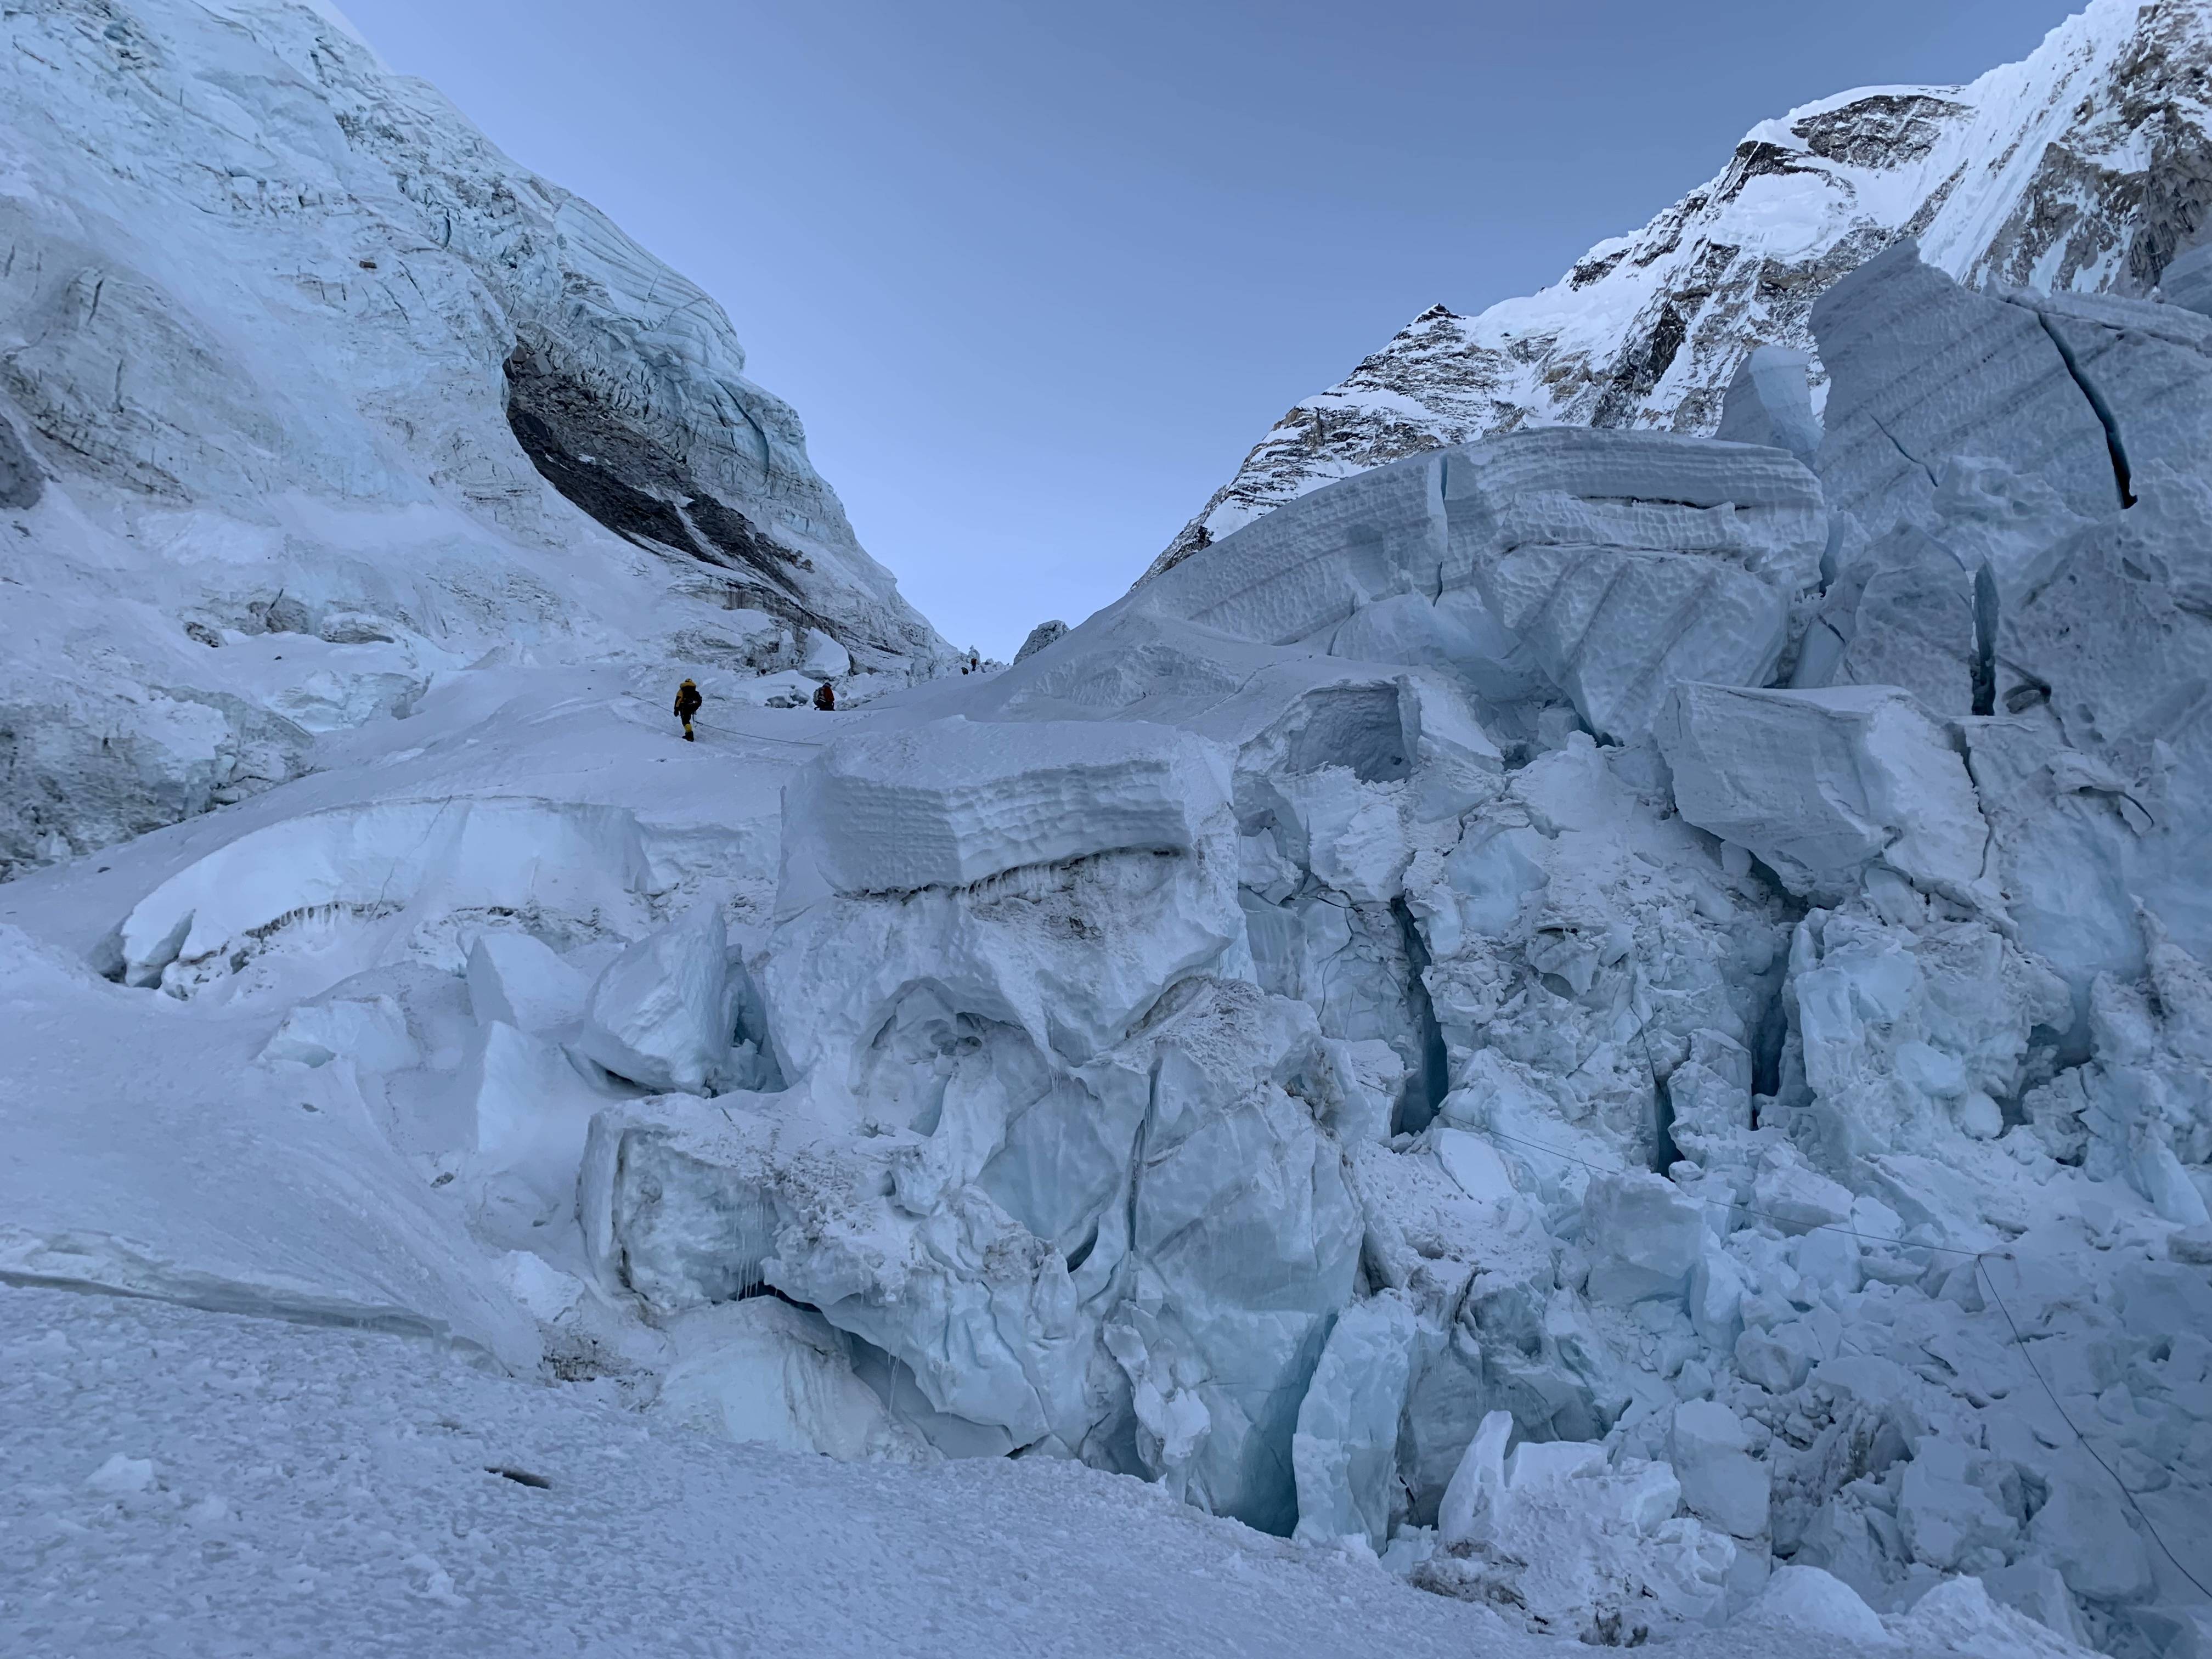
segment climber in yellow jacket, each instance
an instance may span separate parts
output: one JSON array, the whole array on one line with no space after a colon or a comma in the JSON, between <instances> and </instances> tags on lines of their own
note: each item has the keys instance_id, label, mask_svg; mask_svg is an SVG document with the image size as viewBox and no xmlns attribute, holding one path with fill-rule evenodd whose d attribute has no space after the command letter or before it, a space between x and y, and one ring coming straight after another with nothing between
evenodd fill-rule
<instances>
[{"instance_id":1,"label":"climber in yellow jacket","mask_svg":"<svg viewBox=\"0 0 2212 1659\"><path fill-rule=\"evenodd\" d=\"M683 725L683 736L685 741L696 741L691 722L702 706L703 699L694 681L687 678L682 683L675 699L672 711Z\"/></svg>"}]
</instances>

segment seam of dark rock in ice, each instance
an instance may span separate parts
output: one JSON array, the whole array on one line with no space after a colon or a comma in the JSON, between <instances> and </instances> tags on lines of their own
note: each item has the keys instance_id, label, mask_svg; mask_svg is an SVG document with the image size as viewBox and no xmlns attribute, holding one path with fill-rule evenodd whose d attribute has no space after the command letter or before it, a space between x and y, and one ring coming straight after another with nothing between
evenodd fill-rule
<instances>
[{"instance_id":1,"label":"seam of dark rock in ice","mask_svg":"<svg viewBox=\"0 0 2212 1659\"><path fill-rule=\"evenodd\" d=\"M2074 381L2102 428L2106 436L2119 507L2124 510L2134 507L2137 498L2132 494L2130 469L2118 416L2101 391L2086 372L2073 349L2048 313L2039 307L2018 307L2018 302L2008 300L2004 302L2031 312L2054 347L2069 378Z\"/></svg>"},{"instance_id":2,"label":"seam of dark rock in ice","mask_svg":"<svg viewBox=\"0 0 2212 1659\"><path fill-rule=\"evenodd\" d=\"M1868 420L1893 447L1900 457L1925 475L1931 487L1937 486L1939 481L1934 469L1910 452L1872 410L1865 411Z\"/></svg>"}]
</instances>

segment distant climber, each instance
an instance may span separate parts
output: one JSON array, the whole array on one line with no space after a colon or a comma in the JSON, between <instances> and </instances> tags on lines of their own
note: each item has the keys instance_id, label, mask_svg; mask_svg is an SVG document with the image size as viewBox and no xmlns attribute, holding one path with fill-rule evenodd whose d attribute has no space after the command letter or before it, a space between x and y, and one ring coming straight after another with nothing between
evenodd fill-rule
<instances>
[{"instance_id":1,"label":"distant climber","mask_svg":"<svg viewBox=\"0 0 2212 1659\"><path fill-rule=\"evenodd\" d=\"M687 678L682 683L674 702L673 712L682 724L684 741L696 741L691 722L702 705L703 699L694 680Z\"/></svg>"},{"instance_id":2,"label":"distant climber","mask_svg":"<svg viewBox=\"0 0 2212 1659\"><path fill-rule=\"evenodd\" d=\"M836 704L834 689L830 683L823 682L818 685L813 695L813 707L819 710L834 711Z\"/></svg>"}]
</instances>

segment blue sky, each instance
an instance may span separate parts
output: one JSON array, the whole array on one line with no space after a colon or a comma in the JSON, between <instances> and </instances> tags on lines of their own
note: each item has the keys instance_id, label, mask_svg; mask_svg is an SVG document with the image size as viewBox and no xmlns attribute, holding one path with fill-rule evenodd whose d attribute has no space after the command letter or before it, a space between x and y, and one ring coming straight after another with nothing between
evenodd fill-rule
<instances>
[{"instance_id":1,"label":"blue sky","mask_svg":"<svg viewBox=\"0 0 2212 1659\"><path fill-rule=\"evenodd\" d=\"M432 79L517 160L586 197L724 303L749 351L748 374L797 405L817 466L840 492L864 542L951 640L1004 657L1045 616L1076 621L1120 593L1286 407L1339 377L1432 301L1468 313L1553 281L1591 242L1629 230L1720 167L1746 128L1796 103L1864 83L1962 81L2027 52L2075 6L2063 0L1857 0L1847 6L1728 0L1477 0L1321 4L1307 0L1123 0L1109 5L998 0L342 0L349 16L396 68Z\"/></svg>"}]
</instances>

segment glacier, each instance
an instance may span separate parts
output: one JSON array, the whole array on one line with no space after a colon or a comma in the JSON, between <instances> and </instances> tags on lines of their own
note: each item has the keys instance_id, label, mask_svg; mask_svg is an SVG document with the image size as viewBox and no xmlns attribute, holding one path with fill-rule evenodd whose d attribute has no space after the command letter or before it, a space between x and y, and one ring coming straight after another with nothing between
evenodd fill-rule
<instances>
[{"instance_id":1,"label":"glacier","mask_svg":"<svg viewBox=\"0 0 2212 1659\"><path fill-rule=\"evenodd\" d=\"M18 1145L0 1269L16 1285L65 1285L436 1340L672 1427L860 1461L1065 1460L1150 1481L1189 1505L1358 1559L1528 1632L1619 1643L1775 1627L1960 1651L2184 1654L2203 1625L2212 1377L2212 1031L2200 484L2185 465L2194 404L2159 389L2206 373L2195 315L2159 302L1960 289L1902 244L1840 283L1814 315L1832 386L1814 468L1784 447L1660 433L1547 428L1407 459L1288 503L1000 672L934 679L835 714L757 706L719 716L689 745L619 668L490 663L441 678L410 711L351 730L316 773L2 889ZM1863 434L1901 420L1934 485L1905 489ZM1917 583L1914 634L1866 614L1899 568ZM1773 374L1735 391L1771 413Z\"/></svg>"},{"instance_id":2,"label":"glacier","mask_svg":"<svg viewBox=\"0 0 2212 1659\"><path fill-rule=\"evenodd\" d=\"M1804 340L1729 362L1710 434L1632 422L1532 425L1433 446L1297 493L1180 557L1085 623L1039 628L1014 664L965 673L860 551L710 307L643 337L637 252L580 204L510 170L423 88L391 79L331 13L267 0L11 13L40 118L171 89L354 182L403 152L507 181L516 264L425 246L426 287L485 303L465 349L344 315L276 333L248 317L166 388L175 430L153 442L137 404L88 406L73 447L48 406L0 380L0 514L46 562L24 602L70 625L8 659L39 697L125 694L179 652L208 675L161 694L222 723L293 708L275 770L145 810L100 726L65 710L10 776L47 833L0 884L0 1419L32 1471L0 1504L39 1547L0 1622L22 1648L156 1651L216 1594L300 1651L389 1589L416 1644L521 1651L532 1610L610 1650L969 1650L1017 1629L1050 1650L1274 1650L1265 1603L1331 1652L1524 1651L1673 1641L1686 1652L2197 1656L2212 1636L2212 318L2185 253L2159 294L2068 291L2074 271L1954 272L1940 242L1886 238L1807 305ZM94 191L82 146L42 133L5 198L33 219L156 189L161 129L116 118L146 163ZM507 467L514 522L481 511L380 421L422 404ZM137 255L195 298L205 236L331 237L356 219L331 188ZM444 571L479 606L450 651L414 605ZM758 605L775 649L719 659L696 630ZM738 520L802 558L779 571L708 556ZM2098 1L2062 42L2195 14ZM116 340L141 351L202 313L143 299ZM84 331L21 349L58 400ZM231 592L270 595L258 631L188 615ZM754 470L709 404L789 438ZM690 743L667 714L678 669L711 694ZM730 1551L805 1589L724 1593ZM139 592L96 627L82 594L120 575ZM827 677L835 710L786 693Z\"/></svg>"}]
</instances>

